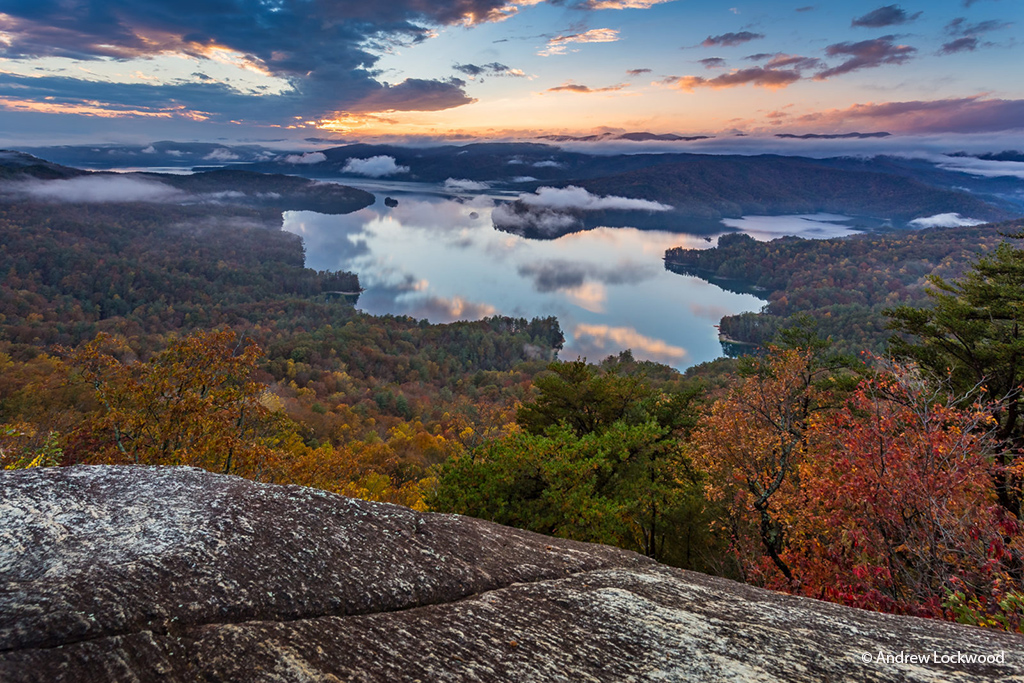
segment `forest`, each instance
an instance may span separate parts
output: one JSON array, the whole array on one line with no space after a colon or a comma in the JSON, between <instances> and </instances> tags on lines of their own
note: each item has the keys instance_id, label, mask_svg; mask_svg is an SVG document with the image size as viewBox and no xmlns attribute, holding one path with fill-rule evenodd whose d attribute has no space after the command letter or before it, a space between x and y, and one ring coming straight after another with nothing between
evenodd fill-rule
<instances>
[{"instance_id":1,"label":"forest","mask_svg":"<svg viewBox=\"0 0 1024 683\"><path fill-rule=\"evenodd\" d=\"M976 226L866 234L824 240L786 237L762 243L741 232L721 236L715 249L670 248L665 252L665 267L674 272L702 277L728 290L752 293L767 300L762 311L724 317L719 325L722 334L732 340L759 345L766 343L801 316L811 316L823 336L831 338L838 349L851 354L866 350L882 354L892 333L884 311L901 304L926 305L930 278L960 278L978 258L989 253L1010 234L1024 230L1024 221L1018 220Z\"/></svg>"},{"instance_id":2,"label":"forest","mask_svg":"<svg viewBox=\"0 0 1024 683\"><path fill-rule=\"evenodd\" d=\"M557 319L494 318L440 325L405 317L368 315L326 292L359 290L358 274L306 270L301 240L264 220L259 208L8 202L0 205L0 458L5 468L91 464L190 465L267 482L298 484L362 498L475 516L552 535L618 545L668 563L787 592L872 609L1020 631L1024 614L1024 530L1022 526L1024 342L1019 325L1024 305L1024 260L1013 238L1021 222L815 242L788 238L765 244L732 235L705 252L669 251L666 266L765 289L770 304L746 329L723 321L723 332L763 345L760 355L721 360L685 373L622 353L605 359L557 359L563 340Z\"/></svg>"}]
</instances>

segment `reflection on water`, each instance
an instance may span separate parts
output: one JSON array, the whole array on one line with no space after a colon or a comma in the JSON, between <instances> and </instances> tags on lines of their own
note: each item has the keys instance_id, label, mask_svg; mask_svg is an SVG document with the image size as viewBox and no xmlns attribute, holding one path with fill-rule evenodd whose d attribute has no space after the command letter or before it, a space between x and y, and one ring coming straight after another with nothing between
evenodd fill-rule
<instances>
[{"instance_id":1,"label":"reflection on water","mask_svg":"<svg viewBox=\"0 0 1024 683\"><path fill-rule=\"evenodd\" d=\"M712 246L701 237L675 233L618 228L601 228L548 241L531 240L495 230L491 224L492 198L479 197L458 201L437 196L402 194L397 207L385 208L382 197L372 206L350 215L335 216L306 212L286 212L284 228L305 238L307 267L322 270L348 270L358 273L364 290L358 307L372 314L402 314L441 323L499 314L522 317L557 315L568 342L560 357L567 360L581 355L595 361L630 347L638 358L654 360L682 368L722 355L714 325L724 315L760 309L764 302L751 295L730 293L697 278L681 276L664 270L662 258L666 248L680 245L697 248Z\"/></svg>"}]
</instances>

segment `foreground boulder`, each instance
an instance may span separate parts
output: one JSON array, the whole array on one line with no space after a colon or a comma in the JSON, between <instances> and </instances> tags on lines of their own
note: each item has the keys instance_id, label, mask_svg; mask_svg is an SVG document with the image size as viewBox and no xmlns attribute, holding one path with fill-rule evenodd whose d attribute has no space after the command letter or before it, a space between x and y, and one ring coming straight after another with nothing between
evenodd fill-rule
<instances>
[{"instance_id":1,"label":"foreground boulder","mask_svg":"<svg viewBox=\"0 0 1024 683\"><path fill-rule=\"evenodd\" d=\"M264 485L189 468L76 467L0 472L0 681L473 681L788 680L925 681L1020 680L1024 673L1024 638L971 627L873 613L757 589L728 581L662 566L635 554L607 547L555 539L458 516L420 513L401 507L349 499L302 487Z\"/></svg>"}]
</instances>

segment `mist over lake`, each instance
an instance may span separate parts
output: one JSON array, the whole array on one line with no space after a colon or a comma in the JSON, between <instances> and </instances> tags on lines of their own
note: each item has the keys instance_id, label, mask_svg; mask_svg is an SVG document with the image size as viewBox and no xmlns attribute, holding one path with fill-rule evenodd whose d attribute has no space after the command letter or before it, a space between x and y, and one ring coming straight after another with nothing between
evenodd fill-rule
<instances>
[{"instance_id":1,"label":"mist over lake","mask_svg":"<svg viewBox=\"0 0 1024 683\"><path fill-rule=\"evenodd\" d=\"M457 199L424 193L407 194L412 184L390 187L400 203L392 208L384 206L383 183L371 188L378 193L376 204L352 214L331 216L307 211L285 212L284 229L304 237L307 267L319 270L348 270L358 273L364 291L356 305L367 313L406 315L435 322L476 319L497 314L520 317L557 316L567 339L561 358L585 357L593 362L630 347L635 356L684 368L722 355L715 325L723 315L759 310L764 302L753 295L731 293L698 278L677 275L664 269L662 258L666 247L700 248L713 246L701 236L628 228L603 228L566 235L554 240L533 240L494 229L490 215L495 205L493 195ZM771 217L771 233L820 235L825 226L844 234L852 232L839 224L841 216ZM751 218L754 233L765 227L762 222Z\"/></svg>"}]
</instances>

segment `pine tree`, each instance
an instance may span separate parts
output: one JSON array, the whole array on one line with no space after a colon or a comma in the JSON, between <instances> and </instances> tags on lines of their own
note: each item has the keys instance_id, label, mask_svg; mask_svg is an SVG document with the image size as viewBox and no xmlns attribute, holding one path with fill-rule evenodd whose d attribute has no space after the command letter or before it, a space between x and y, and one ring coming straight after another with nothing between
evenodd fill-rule
<instances>
[{"instance_id":1,"label":"pine tree","mask_svg":"<svg viewBox=\"0 0 1024 683\"><path fill-rule=\"evenodd\" d=\"M1024 423L1022 386L1024 377L1024 252L1004 242L990 256L983 258L959 281L947 282L937 277L931 278L933 306L924 310L903 305L885 312L891 319L890 327L903 334L890 340L893 355L914 361L950 383L952 394L980 398L988 407L995 424L995 436L1000 446L997 456L1002 467L998 470L996 486L999 503L1017 517L1021 517L1021 484L1024 471Z\"/></svg>"}]
</instances>

